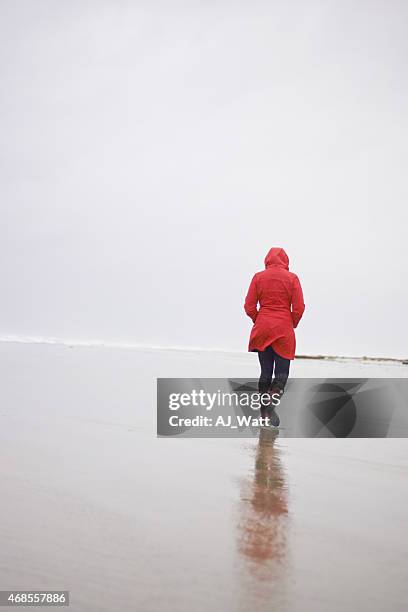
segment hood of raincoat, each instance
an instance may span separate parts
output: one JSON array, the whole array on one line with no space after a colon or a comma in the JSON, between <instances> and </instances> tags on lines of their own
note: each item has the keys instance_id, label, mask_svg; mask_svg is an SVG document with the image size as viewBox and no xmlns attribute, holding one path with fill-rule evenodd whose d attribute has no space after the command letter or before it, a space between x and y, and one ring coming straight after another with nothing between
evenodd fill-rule
<instances>
[{"instance_id":1,"label":"hood of raincoat","mask_svg":"<svg viewBox=\"0 0 408 612\"><path fill-rule=\"evenodd\" d=\"M282 267L288 270L289 268L289 259L284 249L283 248L273 247L269 251L265 258L264 262L265 264L265 268L275 265Z\"/></svg>"}]
</instances>

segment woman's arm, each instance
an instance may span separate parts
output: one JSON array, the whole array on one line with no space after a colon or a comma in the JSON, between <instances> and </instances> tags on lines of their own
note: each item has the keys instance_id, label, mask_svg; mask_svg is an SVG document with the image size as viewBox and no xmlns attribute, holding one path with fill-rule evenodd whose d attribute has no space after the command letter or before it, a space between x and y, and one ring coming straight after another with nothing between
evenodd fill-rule
<instances>
[{"instance_id":1,"label":"woman's arm","mask_svg":"<svg viewBox=\"0 0 408 612\"><path fill-rule=\"evenodd\" d=\"M252 279L248 290L244 305L244 309L247 314L252 320L254 324L258 313L257 307L258 301L258 295L256 279L256 273Z\"/></svg>"},{"instance_id":2,"label":"woman's arm","mask_svg":"<svg viewBox=\"0 0 408 612\"><path fill-rule=\"evenodd\" d=\"M292 319L293 323L293 327L296 328L304 312L305 307L302 288L298 277L295 274L295 277L292 289L291 308Z\"/></svg>"}]
</instances>

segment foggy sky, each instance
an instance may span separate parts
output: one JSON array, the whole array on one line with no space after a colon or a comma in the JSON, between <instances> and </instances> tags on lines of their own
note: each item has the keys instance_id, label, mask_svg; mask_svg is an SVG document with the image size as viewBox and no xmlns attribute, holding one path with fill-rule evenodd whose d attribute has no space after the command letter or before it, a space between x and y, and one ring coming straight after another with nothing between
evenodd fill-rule
<instances>
[{"instance_id":1,"label":"foggy sky","mask_svg":"<svg viewBox=\"0 0 408 612\"><path fill-rule=\"evenodd\" d=\"M243 302L253 273L264 268L264 256L272 245L284 247L303 285L306 311L297 331L297 352L408 357L406 263L408 121L407 116L407 3L397 0L275 1L144 1L0 0L1 98L0 230L1 304L0 333L135 342L146 344L246 349L252 321L243 313Z\"/></svg>"}]
</instances>

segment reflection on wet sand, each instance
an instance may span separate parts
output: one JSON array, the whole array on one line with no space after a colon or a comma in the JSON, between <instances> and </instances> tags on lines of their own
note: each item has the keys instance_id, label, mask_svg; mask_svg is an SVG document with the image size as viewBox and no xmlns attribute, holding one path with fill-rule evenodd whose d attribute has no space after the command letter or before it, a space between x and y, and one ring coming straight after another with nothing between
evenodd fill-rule
<instances>
[{"instance_id":1,"label":"reflection on wet sand","mask_svg":"<svg viewBox=\"0 0 408 612\"><path fill-rule=\"evenodd\" d=\"M252 476L242 481L241 486L237 535L239 557L242 562L242 570L241 585L246 592L242 592L243 602L250 600L252 607L255 602L271 606L278 603L282 606L286 599L285 593L288 576L288 547L287 543L289 522L288 507L287 482L280 455L280 449L275 443L278 432L272 429L262 428L260 431L259 440L256 450L254 470Z\"/></svg>"}]
</instances>

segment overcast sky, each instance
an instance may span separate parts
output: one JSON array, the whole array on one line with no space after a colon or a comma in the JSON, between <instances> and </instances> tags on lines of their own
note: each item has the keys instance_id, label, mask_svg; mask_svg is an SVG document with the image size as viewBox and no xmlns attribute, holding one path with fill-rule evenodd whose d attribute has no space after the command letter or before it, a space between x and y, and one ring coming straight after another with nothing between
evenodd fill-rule
<instances>
[{"instance_id":1,"label":"overcast sky","mask_svg":"<svg viewBox=\"0 0 408 612\"><path fill-rule=\"evenodd\" d=\"M298 353L408 356L407 313L407 202L408 102L407 51L408 3L399 0L203 1L0 0L1 94L1 223L0 227L1 307L0 333L131 342L170 346L201 346L246 350L252 321L243 313L243 301L253 273L264 268L264 256L271 246L284 247L304 287L306 311L297 333Z\"/></svg>"}]
</instances>

